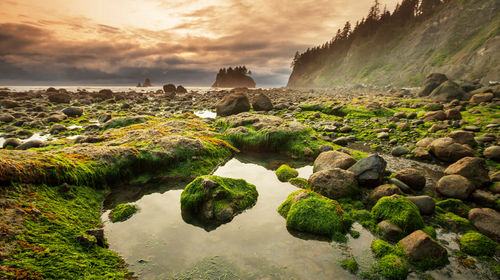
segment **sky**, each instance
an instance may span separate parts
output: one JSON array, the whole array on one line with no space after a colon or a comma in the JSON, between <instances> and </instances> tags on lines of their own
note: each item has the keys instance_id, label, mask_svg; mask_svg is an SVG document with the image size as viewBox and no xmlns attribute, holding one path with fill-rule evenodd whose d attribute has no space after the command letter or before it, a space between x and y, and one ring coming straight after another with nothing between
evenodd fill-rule
<instances>
[{"instance_id":1,"label":"sky","mask_svg":"<svg viewBox=\"0 0 500 280\"><path fill-rule=\"evenodd\" d=\"M211 86L219 68L246 64L258 86L285 86L291 71L290 66L294 53L328 41L347 20L354 22L367 14L374 0L185 0L181 1L155 0L34 0L0 0L0 85L39 85L44 84L65 85L134 85L149 77L154 86L170 82L190 86ZM382 8L385 4L391 12L395 7L397 0L381 0Z\"/></svg>"}]
</instances>

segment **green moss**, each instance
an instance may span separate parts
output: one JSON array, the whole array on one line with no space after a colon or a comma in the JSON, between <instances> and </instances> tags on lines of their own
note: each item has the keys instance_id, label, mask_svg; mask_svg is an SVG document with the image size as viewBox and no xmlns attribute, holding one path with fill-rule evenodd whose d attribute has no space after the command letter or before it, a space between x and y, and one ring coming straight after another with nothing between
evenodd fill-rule
<instances>
[{"instance_id":1,"label":"green moss","mask_svg":"<svg viewBox=\"0 0 500 280\"><path fill-rule=\"evenodd\" d=\"M231 207L235 213L240 212L254 205L257 200L258 194L255 186L246 182L245 180L228 178L212 175L204 175L197 178L187 185L181 195L181 210L196 214L200 213L204 204L210 201L213 205L215 215L227 207ZM217 186L213 188L205 188L202 183L206 179L215 182Z\"/></svg>"},{"instance_id":2,"label":"green moss","mask_svg":"<svg viewBox=\"0 0 500 280\"><path fill-rule=\"evenodd\" d=\"M461 231L465 231L469 230L473 227L472 226L468 220L453 213L449 212L445 213L436 215L436 219L439 224L444 227L450 229Z\"/></svg>"},{"instance_id":3,"label":"green moss","mask_svg":"<svg viewBox=\"0 0 500 280\"><path fill-rule=\"evenodd\" d=\"M416 230L420 229L424 227L424 223L422 218L416 205L406 198L402 196L393 196L391 197L381 197L376 204L372 209L372 214L378 221L387 220L393 223L401 228L404 232L408 234Z\"/></svg>"},{"instance_id":4,"label":"green moss","mask_svg":"<svg viewBox=\"0 0 500 280\"><path fill-rule=\"evenodd\" d=\"M136 205L126 204L119 204L109 213L109 217L110 219L113 223L117 222L121 222L124 221L128 219L139 210L137 206Z\"/></svg>"},{"instance_id":5,"label":"green moss","mask_svg":"<svg viewBox=\"0 0 500 280\"><path fill-rule=\"evenodd\" d=\"M308 182L306 179L300 178L296 177L298 178L291 178L288 182L295 186L299 188L307 189L309 187Z\"/></svg>"},{"instance_id":6,"label":"green moss","mask_svg":"<svg viewBox=\"0 0 500 280\"><path fill-rule=\"evenodd\" d=\"M293 193L288 196L287 200L280 205L278 211L282 216L286 217L286 221L287 227L298 231L331 237L340 233L346 233L352 222L348 216L344 212L337 202L313 192L305 190L301 190Z\"/></svg>"},{"instance_id":7,"label":"green moss","mask_svg":"<svg viewBox=\"0 0 500 280\"><path fill-rule=\"evenodd\" d=\"M364 227L371 231L375 231L376 227L376 221L372 214L368 211L363 209L361 210L353 210L349 213L353 219L358 222Z\"/></svg>"},{"instance_id":8,"label":"green moss","mask_svg":"<svg viewBox=\"0 0 500 280\"><path fill-rule=\"evenodd\" d=\"M347 259L342 261L341 263L341 267L345 269L351 273L352 274L356 274L357 270L358 272L359 267L358 262L357 264L356 260L351 258L352 259Z\"/></svg>"},{"instance_id":9,"label":"green moss","mask_svg":"<svg viewBox=\"0 0 500 280\"><path fill-rule=\"evenodd\" d=\"M293 178L297 177L298 176L298 172L294 169L285 164L283 164L276 170L276 174L278 178L281 182L286 182Z\"/></svg>"},{"instance_id":10,"label":"green moss","mask_svg":"<svg viewBox=\"0 0 500 280\"><path fill-rule=\"evenodd\" d=\"M461 237L459 242L461 250L470 255L477 256L492 256L495 254L497 247L497 243L492 240L486 236L480 233L476 232L468 232Z\"/></svg>"},{"instance_id":11,"label":"green moss","mask_svg":"<svg viewBox=\"0 0 500 280\"><path fill-rule=\"evenodd\" d=\"M467 205L460 200L458 199L445 199L447 200L443 200L436 202L436 208L439 212L440 209L445 210L440 213L451 212L462 217L466 218L470 209Z\"/></svg>"},{"instance_id":12,"label":"green moss","mask_svg":"<svg viewBox=\"0 0 500 280\"><path fill-rule=\"evenodd\" d=\"M36 208L40 211L40 215L26 215L20 234L16 235L14 240L15 250L7 258L2 260L2 266L9 270L2 270L8 278L17 279L89 279L98 276L108 279L122 279L129 274L126 270L124 261L115 253L91 243L84 246L75 238L80 235L84 235L87 230L101 227L99 209L105 192L84 186L70 188L74 198L70 199L65 199L57 189L43 185L35 186L26 185L20 186L15 185L7 190L4 197L14 200L22 205L25 211Z\"/></svg>"},{"instance_id":13,"label":"green moss","mask_svg":"<svg viewBox=\"0 0 500 280\"><path fill-rule=\"evenodd\" d=\"M437 234L435 228L431 226L426 226L421 230L423 231L434 239L436 239Z\"/></svg>"},{"instance_id":14,"label":"green moss","mask_svg":"<svg viewBox=\"0 0 500 280\"><path fill-rule=\"evenodd\" d=\"M406 279L409 273L408 268L406 261L402 258L396 255L392 254L388 254L380 259L376 267L376 271L382 276L386 279L393 280Z\"/></svg>"},{"instance_id":15,"label":"green moss","mask_svg":"<svg viewBox=\"0 0 500 280\"><path fill-rule=\"evenodd\" d=\"M376 257L380 258L386 255L390 254L394 254L395 250L394 251L394 247L384 240L378 239L379 240L374 240L371 245L371 248Z\"/></svg>"}]
</instances>

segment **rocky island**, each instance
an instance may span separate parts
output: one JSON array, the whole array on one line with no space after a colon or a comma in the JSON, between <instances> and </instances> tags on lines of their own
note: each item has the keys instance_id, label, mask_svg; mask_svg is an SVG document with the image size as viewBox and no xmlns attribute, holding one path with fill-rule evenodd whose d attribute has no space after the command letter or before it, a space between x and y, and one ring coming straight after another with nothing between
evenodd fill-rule
<instances>
[{"instance_id":1,"label":"rocky island","mask_svg":"<svg viewBox=\"0 0 500 280\"><path fill-rule=\"evenodd\" d=\"M212 87L233 88L243 87L248 88L255 88L256 84L254 80L250 77L251 73L245 66L238 66L233 69L232 67L227 68L221 68L218 73L215 81L212 85Z\"/></svg>"}]
</instances>

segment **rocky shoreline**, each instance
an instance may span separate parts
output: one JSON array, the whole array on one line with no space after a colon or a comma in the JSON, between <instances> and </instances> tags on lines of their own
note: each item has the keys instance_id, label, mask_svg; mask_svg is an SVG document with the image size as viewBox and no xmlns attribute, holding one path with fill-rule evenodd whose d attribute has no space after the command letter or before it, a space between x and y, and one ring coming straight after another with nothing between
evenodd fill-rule
<instances>
[{"instance_id":1,"label":"rocky shoreline","mask_svg":"<svg viewBox=\"0 0 500 280\"><path fill-rule=\"evenodd\" d=\"M294 193L280 206L279 213L287 220L282 225L298 231L327 237L331 242L342 242L346 235L357 235L350 227L355 221L381 239L371 245L377 261L369 271L357 271L356 259L345 259L341 266L363 278L405 279L409 273L427 276L426 272L446 265L450 259L458 259L468 270L480 265L485 279L499 277L500 205L500 87L452 82L442 76L430 75L422 90L383 89L252 89L240 88L200 94L171 86L162 91L145 93L101 91L97 92L55 90L20 92L0 91L0 138L0 181L2 185L0 226L3 238L0 251L0 278L17 279L83 278L87 275L106 275L110 278L135 278L118 255L107 249L99 217L104 196L127 181L184 180L189 182L200 176L211 174L215 167L238 153L250 152L282 154L314 165L314 174L309 178L297 178L293 168L276 166L279 178L305 189ZM251 202L239 205L247 199L231 187L231 180L217 180L210 189L205 180L193 195L207 194L215 200L185 205L201 205L204 219L219 219L216 224L226 223L258 199L253 192ZM436 231L456 232L463 236L455 242L458 250L436 239ZM201 118L196 115L206 111L217 112L217 118Z\"/></svg>"}]
</instances>

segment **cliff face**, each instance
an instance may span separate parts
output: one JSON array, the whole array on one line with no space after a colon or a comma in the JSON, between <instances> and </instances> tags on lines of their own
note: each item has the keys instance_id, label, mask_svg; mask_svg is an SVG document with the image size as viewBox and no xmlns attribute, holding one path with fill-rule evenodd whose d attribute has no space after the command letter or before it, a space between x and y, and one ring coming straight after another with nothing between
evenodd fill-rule
<instances>
[{"instance_id":1,"label":"cliff face","mask_svg":"<svg viewBox=\"0 0 500 280\"><path fill-rule=\"evenodd\" d=\"M237 67L234 69L230 68L226 69L225 68L220 70L216 77L216 81L213 83L212 87L219 87L232 88L239 87L254 88L256 85L255 81L248 75L252 72L247 71L246 67Z\"/></svg>"},{"instance_id":2,"label":"cliff face","mask_svg":"<svg viewBox=\"0 0 500 280\"><path fill-rule=\"evenodd\" d=\"M391 34L387 34L387 30L377 30L374 36L354 38L349 48L343 52L331 54L320 62L306 63L295 65L288 82L288 87L332 87L340 85L352 85L360 83L378 85L416 86L421 84L427 75L434 72L445 73L452 79L464 79L473 80L480 79L483 83L500 79L500 35L500 2L496 0L451 0L437 9L430 17L422 21L418 21L398 29L390 30Z\"/></svg>"}]
</instances>

